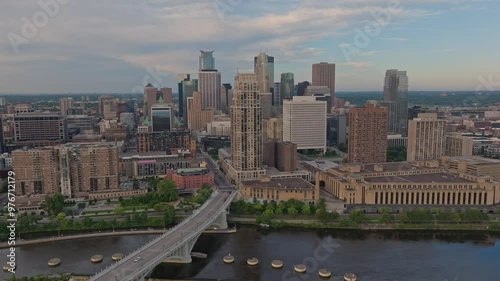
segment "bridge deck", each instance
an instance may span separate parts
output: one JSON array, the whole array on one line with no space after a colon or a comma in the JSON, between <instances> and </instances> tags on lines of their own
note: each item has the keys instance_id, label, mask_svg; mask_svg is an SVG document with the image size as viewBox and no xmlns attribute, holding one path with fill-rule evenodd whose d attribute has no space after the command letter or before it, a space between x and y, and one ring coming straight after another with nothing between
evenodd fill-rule
<instances>
[{"instance_id":1,"label":"bridge deck","mask_svg":"<svg viewBox=\"0 0 500 281\"><path fill-rule=\"evenodd\" d=\"M230 192L219 192L215 191L210 199L189 217L166 233L139 249L124 258L91 278L90 281L113 281L140 280L140 275L144 276L150 270L159 263L170 253L177 249L184 243L205 229L211 221L213 221L222 208L226 208L230 202L225 201L234 197L234 193ZM140 260L134 262L139 256Z\"/></svg>"}]
</instances>

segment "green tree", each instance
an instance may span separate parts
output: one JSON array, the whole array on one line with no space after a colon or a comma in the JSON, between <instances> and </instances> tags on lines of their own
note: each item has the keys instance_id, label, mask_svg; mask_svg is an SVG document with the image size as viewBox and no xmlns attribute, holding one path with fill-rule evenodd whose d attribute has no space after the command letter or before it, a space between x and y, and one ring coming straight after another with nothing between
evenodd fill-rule
<instances>
[{"instance_id":1,"label":"green tree","mask_svg":"<svg viewBox=\"0 0 500 281\"><path fill-rule=\"evenodd\" d=\"M297 209L294 207L289 207L287 210L287 214L292 215L297 215L298 213Z\"/></svg>"},{"instance_id":2,"label":"green tree","mask_svg":"<svg viewBox=\"0 0 500 281\"><path fill-rule=\"evenodd\" d=\"M165 225L169 225L175 222L175 211L173 207L168 205L164 212L163 219Z\"/></svg>"},{"instance_id":3,"label":"green tree","mask_svg":"<svg viewBox=\"0 0 500 281\"><path fill-rule=\"evenodd\" d=\"M384 207L380 209L380 211L382 215L380 219L381 222L384 223L393 223L395 220L394 216L391 214L389 212L388 208Z\"/></svg>"},{"instance_id":4,"label":"green tree","mask_svg":"<svg viewBox=\"0 0 500 281\"><path fill-rule=\"evenodd\" d=\"M49 195L46 196L43 205L44 210L51 216L54 216L59 213L62 212L65 198L62 194L56 193L55 194Z\"/></svg>"},{"instance_id":5,"label":"green tree","mask_svg":"<svg viewBox=\"0 0 500 281\"><path fill-rule=\"evenodd\" d=\"M358 209L353 209L349 214L349 218L352 222L359 223L357 224L365 222L367 220L366 216L362 210Z\"/></svg>"},{"instance_id":6,"label":"green tree","mask_svg":"<svg viewBox=\"0 0 500 281\"><path fill-rule=\"evenodd\" d=\"M82 225L84 229L91 229L93 224L93 220L91 218L85 217L81 222Z\"/></svg>"},{"instance_id":7,"label":"green tree","mask_svg":"<svg viewBox=\"0 0 500 281\"><path fill-rule=\"evenodd\" d=\"M57 214L56 218L58 221L62 221L64 218L65 220L66 214L62 212L61 212Z\"/></svg>"},{"instance_id":8,"label":"green tree","mask_svg":"<svg viewBox=\"0 0 500 281\"><path fill-rule=\"evenodd\" d=\"M155 194L158 199L162 202L169 202L174 201L177 199L178 195L177 188L175 182L172 180L161 180L157 185Z\"/></svg>"},{"instance_id":9,"label":"green tree","mask_svg":"<svg viewBox=\"0 0 500 281\"><path fill-rule=\"evenodd\" d=\"M161 203L158 203L154 205L153 208L156 212L158 212L162 211L164 207Z\"/></svg>"},{"instance_id":10,"label":"green tree","mask_svg":"<svg viewBox=\"0 0 500 281\"><path fill-rule=\"evenodd\" d=\"M121 206L118 207L113 210L113 212L114 214L119 215L123 215L125 212L125 208Z\"/></svg>"},{"instance_id":11,"label":"green tree","mask_svg":"<svg viewBox=\"0 0 500 281\"><path fill-rule=\"evenodd\" d=\"M302 208L301 213L305 215L310 215L311 213L311 212L310 208L308 204L304 204L304 206Z\"/></svg>"}]
</instances>

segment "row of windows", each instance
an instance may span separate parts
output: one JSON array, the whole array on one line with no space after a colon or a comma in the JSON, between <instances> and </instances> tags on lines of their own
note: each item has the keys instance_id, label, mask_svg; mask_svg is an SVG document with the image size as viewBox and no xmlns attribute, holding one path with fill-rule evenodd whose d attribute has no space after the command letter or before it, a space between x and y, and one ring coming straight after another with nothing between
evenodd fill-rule
<instances>
[{"instance_id":1,"label":"row of windows","mask_svg":"<svg viewBox=\"0 0 500 281\"><path fill-rule=\"evenodd\" d=\"M428 192L424 193L420 192L375 192L375 204L408 204L417 205L421 204L442 205L442 204L449 205L486 205L488 196L487 192L446 192L442 193L438 192Z\"/></svg>"}]
</instances>

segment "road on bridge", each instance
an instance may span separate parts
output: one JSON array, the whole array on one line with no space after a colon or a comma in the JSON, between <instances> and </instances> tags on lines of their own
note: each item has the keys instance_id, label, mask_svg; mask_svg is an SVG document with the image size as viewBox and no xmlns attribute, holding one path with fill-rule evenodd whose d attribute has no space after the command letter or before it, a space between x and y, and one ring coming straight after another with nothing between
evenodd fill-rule
<instances>
[{"instance_id":1,"label":"road on bridge","mask_svg":"<svg viewBox=\"0 0 500 281\"><path fill-rule=\"evenodd\" d=\"M182 243L185 237L189 234L198 230L200 224L210 220L210 219L221 207L230 195L230 192L218 192L213 199L209 202L207 206L189 218L191 220L184 224L174 228L165 234L163 238L153 243L148 244L139 250L133 253L125 258L117 264L114 264L105 274L96 276L89 279L92 281L118 281L125 280L127 276L128 276L135 272L140 271L145 264L164 254L164 252L176 246L176 244Z\"/></svg>"}]
</instances>

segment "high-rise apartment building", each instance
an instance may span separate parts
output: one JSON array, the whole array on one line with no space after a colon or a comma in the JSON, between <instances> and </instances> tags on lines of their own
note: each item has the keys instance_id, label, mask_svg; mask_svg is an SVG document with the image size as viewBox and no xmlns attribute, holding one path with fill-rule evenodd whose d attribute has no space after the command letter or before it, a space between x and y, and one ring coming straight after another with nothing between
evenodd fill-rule
<instances>
[{"instance_id":1,"label":"high-rise apartment building","mask_svg":"<svg viewBox=\"0 0 500 281\"><path fill-rule=\"evenodd\" d=\"M368 104L363 108L351 108L348 113L349 127L348 132L348 163L383 163L387 161L387 126L388 110L384 107L376 107L372 104Z\"/></svg>"},{"instance_id":2,"label":"high-rise apartment building","mask_svg":"<svg viewBox=\"0 0 500 281\"><path fill-rule=\"evenodd\" d=\"M170 105L158 103L151 107L151 115L152 132L163 132L172 130L173 126L172 118L172 109Z\"/></svg>"},{"instance_id":3,"label":"high-rise apartment building","mask_svg":"<svg viewBox=\"0 0 500 281\"><path fill-rule=\"evenodd\" d=\"M200 70L198 78L198 87L202 97L202 109L208 109L221 110L221 73L214 69L204 69Z\"/></svg>"},{"instance_id":4,"label":"high-rise apartment building","mask_svg":"<svg viewBox=\"0 0 500 281\"><path fill-rule=\"evenodd\" d=\"M195 131L205 131L207 128L207 123L212 122L215 113L215 109L202 109L202 97L200 92L194 92L192 97L188 98L187 103L187 112L188 120L187 124L189 129Z\"/></svg>"},{"instance_id":5,"label":"high-rise apartment building","mask_svg":"<svg viewBox=\"0 0 500 281\"><path fill-rule=\"evenodd\" d=\"M18 145L23 145L35 147L42 146L54 145L63 143L67 141L67 124L65 118L61 114L45 113L27 113L23 114L19 114L13 117L14 131L14 143Z\"/></svg>"},{"instance_id":6,"label":"high-rise apartment building","mask_svg":"<svg viewBox=\"0 0 500 281\"><path fill-rule=\"evenodd\" d=\"M382 105L388 107L389 113L389 132L398 133L402 134L406 136L408 129L408 88L409 88L407 72L405 71L400 71L396 69L386 70L386 73L384 87L384 101Z\"/></svg>"},{"instance_id":7,"label":"high-rise apartment building","mask_svg":"<svg viewBox=\"0 0 500 281\"><path fill-rule=\"evenodd\" d=\"M229 171L229 176L234 182L238 183L242 180L249 179L255 179L265 174L265 170L262 169L262 137L261 112L260 99L258 89L258 82L255 74L240 74L235 77L234 92L231 109L231 169Z\"/></svg>"},{"instance_id":8,"label":"high-rise apartment building","mask_svg":"<svg viewBox=\"0 0 500 281\"><path fill-rule=\"evenodd\" d=\"M446 120L438 119L437 113L419 113L418 117L408 121L408 138L407 161L433 160L441 157L445 155L445 133L444 129Z\"/></svg>"},{"instance_id":9,"label":"high-rise apartment building","mask_svg":"<svg viewBox=\"0 0 500 281\"><path fill-rule=\"evenodd\" d=\"M446 134L445 141L446 150L445 155L454 157L455 156L473 156L473 150L474 142L472 137L463 136L461 133L450 133Z\"/></svg>"},{"instance_id":10,"label":"high-rise apartment building","mask_svg":"<svg viewBox=\"0 0 500 281\"><path fill-rule=\"evenodd\" d=\"M118 147L114 144L110 143L100 144L78 144L64 145L55 147L58 156L61 190L62 194L69 197L89 197L90 194L104 192L117 191L119 186L119 177L118 166L119 162L118 151Z\"/></svg>"},{"instance_id":11,"label":"high-rise apartment building","mask_svg":"<svg viewBox=\"0 0 500 281\"><path fill-rule=\"evenodd\" d=\"M60 112L62 115L66 115L68 114L68 110L73 107L73 98L63 98L59 99L59 104Z\"/></svg>"},{"instance_id":12,"label":"high-rise apartment building","mask_svg":"<svg viewBox=\"0 0 500 281\"><path fill-rule=\"evenodd\" d=\"M280 92L280 104L283 105L283 100L290 99L294 96L294 86L295 88L294 81L294 74L292 73L283 73L282 75L281 73Z\"/></svg>"},{"instance_id":13,"label":"high-rise apartment building","mask_svg":"<svg viewBox=\"0 0 500 281\"><path fill-rule=\"evenodd\" d=\"M215 59L213 56L213 52L215 51L204 51L200 50L199 65L199 70L211 70L215 69Z\"/></svg>"},{"instance_id":14,"label":"high-rise apartment building","mask_svg":"<svg viewBox=\"0 0 500 281\"><path fill-rule=\"evenodd\" d=\"M320 62L322 63L312 64L312 86L325 86L329 88L330 92L330 97L331 101L329 102L329 106L332 106L334 104L335 92L335 64L324 62ZM331 108L327 108L328 112L330 112Z\"/></svg>"},{"instance_id":15,"label":"high-rise apartment building","mask_svg":"<svg viewBox=\"0 0 500 281\"><path fill-rule=\"evenodd\" d=\"M16 175L16 194L21 196L30 195L38 195L60 193L69 197L88 197L90 193L95 193L114 190L118 190L118 149L116 145L108 143L100 144L71 144L32 149L16 150L12 152L13 158L13 168Z\"/></svg>"},{"instance_id":16,"label":"high-rise apartment building","mask_svg":"<svg viewBox=\"0 0 500 281\"><path fill-rule=\"evenodd\" d=\"M13 170L16 175L15 189L16 195L20 196L25 195L39 195L57 193L61 192L58 156L56 152L52 147L45 148L16 150L12 152L13 164Z\"/></svg>"},{"instance_id":17,"label":"high-rise apartment building","mask_svg":"<svg viewBox=\"0 0 500 281\"><path fill-rule=\"evenodd\" d=\"M296 96L291 100L283 100L283 141L295 143L298 150L309 149L320 149L326 152L326 108L327 104L326 101L317 101L315 97L305 96Z\"/></svg>"}]
</instances>

